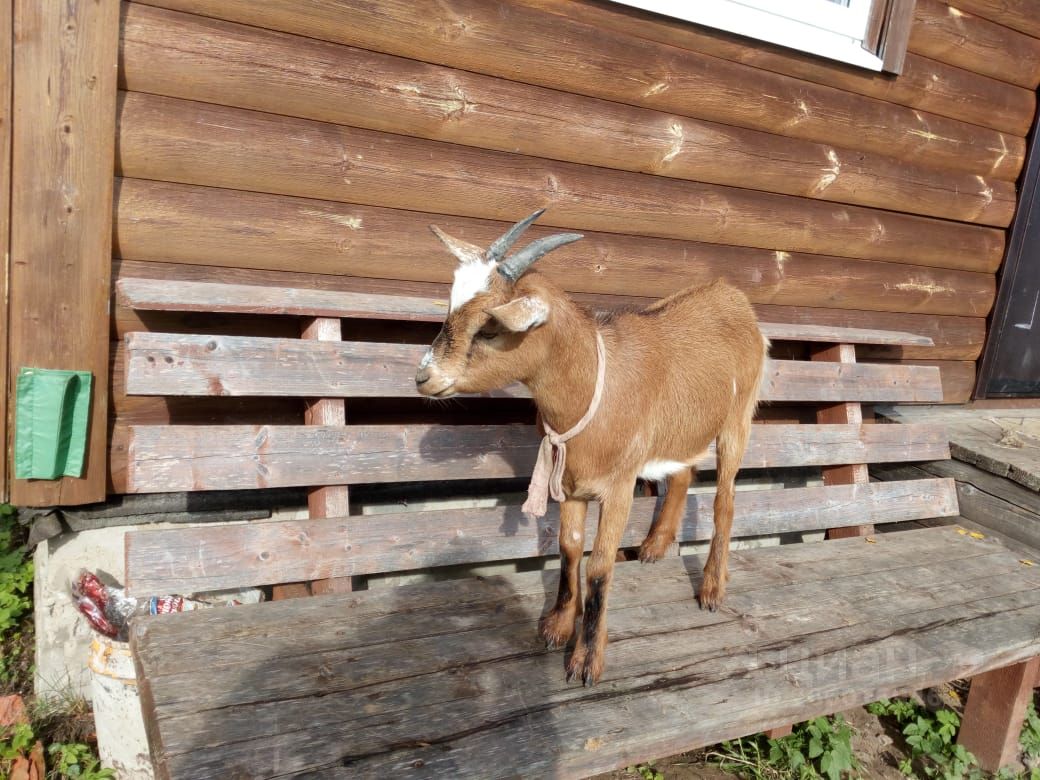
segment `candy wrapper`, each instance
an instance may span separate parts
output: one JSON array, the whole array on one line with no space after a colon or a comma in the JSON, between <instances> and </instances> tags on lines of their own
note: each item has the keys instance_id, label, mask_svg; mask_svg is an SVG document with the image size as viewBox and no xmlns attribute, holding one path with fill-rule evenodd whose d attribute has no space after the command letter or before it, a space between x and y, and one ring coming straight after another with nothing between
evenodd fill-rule
<instances>
[{"instance_id":1,"label":"candy wrapper","mask_svg":"<svg viewBox=\"0 0 1040 780\"><path fill-rule=\"evenodd\" d=\"M72 585L72 595L79 610L93 629L99 633L119 641L127 641L130 621L137 615L155 615L194 610L218 606L233 606L245 603L255 603L262 600L262 592L258 589L230 592L220 592L189 597L178 595L153 596L146 599L140 599L127 595L124 589L105 585L95 574L82 570Z\"/></svg>"}]
</instances>

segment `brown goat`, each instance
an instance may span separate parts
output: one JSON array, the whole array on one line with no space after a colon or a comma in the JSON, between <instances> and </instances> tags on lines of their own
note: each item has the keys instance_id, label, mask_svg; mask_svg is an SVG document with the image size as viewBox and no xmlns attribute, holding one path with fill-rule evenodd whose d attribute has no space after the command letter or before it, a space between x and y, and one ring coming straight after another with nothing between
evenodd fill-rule
<instances>
[{"instance_id":1,"label":"brown goat","mask_svg":"<svg viewBox=\"0 0 1040 780\"><path fill-rule=\"evenodd\" d=\"M542 421L556 431L566 431L587 413L597 380L597 331L605 348L605 378L601 402L587 427L567 443L559 535L562 571L556 604L540 623L540 634L550 646L565 646L574 635L576 618L582 614L579 566L583 554L587 501L601 501L600 521L586 571L587 588L583 624L567 669L567 676L594 685L604 669L607 599L616 555L631 508L637 477L669 481L662 507L639 551L642 562L658 561L674 541L694 474L693 464L717 441L717 480L713 537L698 598L702 608L717 609L725 595L735 478L746 447L768 346L745 294L722 281L683 290L640 311L597 319L543 274L527 270L540 255L582 236L568 233L539 239L508 259L503 256L522 231L541 214L539 210L485 250L432 229L460 261L451 292L449 312L441 330L421 362L415 379L420 394L438 398L495 390L518 380L529 388Z\"/></svg>"}]
</instances>

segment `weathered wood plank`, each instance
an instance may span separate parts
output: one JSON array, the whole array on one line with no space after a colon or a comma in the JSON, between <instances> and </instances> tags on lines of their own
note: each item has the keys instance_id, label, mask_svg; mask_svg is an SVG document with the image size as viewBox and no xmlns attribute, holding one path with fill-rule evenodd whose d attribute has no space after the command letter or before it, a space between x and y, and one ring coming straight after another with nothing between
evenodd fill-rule
<instances>
[{"instance_id":1,"label":"weathered wood plank","mask_svg":"<svg viewBox=\"0 0 1040 780\"><path fill-rule=\"evenodd\" d=\"M539 441L529 425L488 426L350 426L346 428L315 426L135 426L131 428L128 457L127 492L147 492L347 484L374 482L522 476L531 472ZM786 467L868 462L937 459L949 456L947 442L942 428L925 425L874 425L861 427L837 425L755 425L743 468ZM696 465L704 470L714 468L714 450Z\"/></svg>"},{"instance_id":2,"label":"weathered wood plank","mask_svg":"<svg viewBox=\"0 0 1040 780\"><path fill-rule=\"evenodd\" d=\"M887 418L900 422L941 420L949 429L951 451L955 458L1016 482L1034 491L1040 491L1040 410L1032 409L1000 410L944 409L904 407L886 408L882 412Z\"/></svg>"},{"instance_id":3,"label":"weathered wood plank","mask_svg":"<svg viewBox=\"0 0 1040 780\"><path fill-rule=\"evenodd\" d=\"M829 144L842 137L853 148L913 160L928 159L935 165L975 173L986 170L998 178L1014 180L1024 157L1023 139L876 100L586 24L512 3L506 11L478 0L455 0L451 7L430 9L402 0L385 1L376 6L343 1L332 6L318 0L269 0L261 5L244 0L151 0L151 4L344 44L603 99ZM457 112L464 117L467 101L464 92ZM638 76L617 78L621 72Z\"/></svg>"},{"instance_id":4,"label":"weathered wood plank","mask_svg":"<svg viewBox=\"0 0 1040 780\"><path fill-rule=\"evenodd\" d=\"M914 23L911 27L909 50L921 55L1030 89L1035 89L1040 83L1040 40L962 10L959 3L947 4L938 0L916 0Z\"/></svg>"},{"instance_id":5,"label":"weathered wood plank","mask_svg":"<svg viewBox=\"0 0 1040 780\"><path fill-rule=\"evenodd\" d=\"M93 376L92 405L83 478L66 477L59 480L12 480L11 502L27 506L71 505L101 501L105 498L107 449L108 333L115 108L120 3L116 0L89 2L40 3L35 0L15 0L14 12L18 30L14 47L14 110L11 176L11 209L9 331L10 366L91 371ZM15 371L10 371L8 391L13 399Z\"/></svg>"},{"instance_id":6,"label":"weathered wood plank","mask_svg":"<svg viewBox=\"0 0 1040 780\"><path fill-rule=\"evenodd\" d=\"M447 604L443 599L443 585L427 583L431 588L406 584L407 592L392 588L369 589L364 597L349 601L354 615L377 623L386 642L436 636L438 619L444 614L470 612L484 626L494 622L494 607L504 595L531 602L532 617L541 608L546 588L544 577L527 573L514 576L483 578L461 578L452 581L454 598ZM732 551L731 572L740 574L747 597L766 603L777 584L830 582L838 566L842 575L852 578L881 571L894 572L921 565L914 546L904 546L902 538L913 531L879 535L873 544L840 539L826 549L807 544L756 548L748 559L748 551ZM288 652L305 624L316 629L314 646L317 651L342 649L345 640L324 629L342 621L342 597L338 596L309 607L308 613L299 613L287 605L272 604L267 607L265 635L270 639L270 649L277 653ZM193 621L207 641L228 649L214 664L233 665L256 655L248 640L254 624L244 613L210 613ZM955 541L958 534L931 536L932 554L944 560L989 559L1000 552L1000 545L988 539L971 546ZM655 600L663 602L688 599L691 570L677 571L663 567L653 575ZM181 674L191 670L196 662L189 656L202 648L191 637L172 631L164 638L170 657L167 674ZM611 591L611 607L621 609L639 605L639 591L620 584ZM407 608L429 618L420 623L396 624L393 617L401 611L401 594L407 595ZM734 619L737 610L719 613L719 623ZM637 578L639 569L625 569L624 578ZM882 545L883 553L879 558L876 545ZM821 557L822 548L834 555Z\"/></svg>"},{"instance_id":7,"label":"weathered wood plank","mask_svg":"<svg viewBox=\"0 0 1040 780\"><path fill-rule=\"evenodd\" d=\"M414 397L414 371L426 347L422 345L389 344L374 342L308 342L304 340L147 333L128 334L126 341L126 393L145 395L291 396L314 397L382 396ZM942 401L942 389L937 368L871 364L842 366L800 361L770 360L762 380L762 399L768 401ZM487 395L513 397L530 397L523 386L512 386Z\"/></svg>"},{"instance_id":8,"label":"weathered wood plank","mask_svg":"<svg viewBox=\"0 0 1040 780\"><path fill-rule=\"evenodd\" d=\"M870 468L872 476L887 480L933 479L937 476L956 479L958 503L962 517L979 525L987 532L995 532L1010 543L1017 542L1032 550L1031 555L1040 554L1040 497L1034 492L1022 487L1011 481L995 476L968 464L953 460L920 463L915 465L876 465Z\"/></svg>"},{"instance_id":9,"label":"weathered wood plank","mask_svg":"<svg viewBox=\"0 0 1040 780\"><path fill-rule=\"evenodd\" d=\"M651 184L684 191L679 181L641 181L634 173L645 172L672 179L741 187L794 196L1004 227L1009 224L1015 207L1015 187L1010 182L873 155L866 158L851 150L780 139L776 135L755 139L765 150L712 126L704 129L723 138L708 138L699 127L684 127L682 119L654 113L613 129L614 114L635 111L611 104L604 124L583 107L565 108L556 93L542 94L540 104L565 113L550 123L540 110L520 126L511 118L492 141L483 133L462 134L461 129L480 125L475 118L449 124L458 130L447 147L444 135L414 130L395 110L392 141L400 160L382 153L388 139L382 132L286 116L285 103L271 90L264 108L277 108L277 115L135 92L120 93L118 172L126 176L411 208L407 182L417 177L436 183L445 167L478 171L480 184L469 182L475 193L503 189L507 181L495 171L526 169L514 186L523 187L525 180L555 176L564 190L581 185L591 172L574 167L577 163L597 166L599 177L587 185L635 196L641 186ZM356 111L366 105L365 116L372 117L371 93L397 95L402 102L416 103L416 95L398 89L401 79L395 76L382 87L363 85L369 92L353 101ZM527 97L495 94L495 103L515 105L538 102ZM342 149L364 150L363 159L341 162ZM243 165L242 135L250 136L251 165ZM424 207L444 201L444 196L432 191ZM796 144L797 157L775 147ZM536 159L517 161L515 154L520 151ZM605 106L596 100L591 113L602 113ZM790 209L806 209L808 204L791 201ZM515 145L517 136L526 139L522 150ZM387 124L369 119L362 127ZM337 106L349 98L338 94ZM469 95L477 106L483 98ZM349 177L339 169L348 164Z\"/></svg>"},{"instance_id":10,"label":"weathered wood plank","mask_svg":"<svg viewBox=\"0 0 1040 780\"><path fill-rule=\"evenodd\" d=\"M446 317L448 305L447 300L397 295L376 295L353 292L190 281L173 281L153 279L127 278L116 282L117 303L138 310L211 312L377 319L438 322Z\"/></svg>"},{"instance_id":11,"label":"weathered wood plank","mask_svg":"<svg viewBox=\"0 0 1040 780\"><path fill-rule=\"evenodd\" d=\"M653 40L770 71L892 102L1020 136L1028 134L1035 105L1035 95L1029 90L907 52L899 78L818 58L808 54L758 41L751 45L742 37L728 35L680 20L619 4L582 0L560 3L555 0L521 0L525 4L580 20L591 25L639 35ZM959 8L970 11L969 1L956 3ZM980 5L994 0L973 0Z\"/></svg>"},{"instance_id":12,"label":"weathered wood plank","mask_svg":"<svg viewBox=\"0 0 1040 780\"><path fill-rule=\"evenodd\" d=\"M137 531L128 533L126 543L126 585L132 594L143 595L161 592L190 593L227 588L359 575L440 566L554 555L558 553L558 508L554 504L546 518L535 523L524 518L516 505L484 509L441 510L323 520L285 521L192 529ZM738 491L735 502L735 537L843 527L849 524L899 522L958 514L953 480L909 481L765 491ZM692 495L677 538L682 542L710 540L713 520L712 494ZM652 498L637 498L621 546L636 547L649 530L658 501ZM599 511L593 506L588 522L587 547L591 550Z\"/></svg>"},{"instance_id":13,"label":"weathered wood plank","mask_svg":"<svg viewBox=\"0 0 1040 780\"><path fill-rule=\"evenodd\" d=\"M427 229L432 222L472 243L487 245L505 231L506 223L196 186L122 179L117 182L116 251L121 258L286 271L289 256L296 271L449 283L457 263ZM992 273L999 262L1004 236L987 228L961 226L987 245L971 240L947 255L924 258L915 250L915 262L963 266L940 269L898 262L878 264L885 252L876 249L874 232L859 231L858 245L871 244L870 257L862 259L823 256L716 244L588 232L584 240L547 255L539 268L560 274L571 291L662 297L684 287L725 277L747 292L753 303L903 311L983 317L995 297ZM531 237L545 236L552 228L531 228ZM847 227L834 234L849 237L857 228ZM959 231L948 227L944 230L950 239Z\"/></svg>"},{"instance_id":14,"label":"weathered wood plank","mask_svg":"<svg viewBox=\"0 0 1040 780\"><path fill-rule=\"evenodd\" d=\"M299 698L322 692L341 695L351 688L385 686L410 673L416 677L436 671L440 661L450 654L458 665L501 657L497 651L479 645L479 639L490 638L500 645L502 625L496 611L507 601L517 617L533 620L544 610L545 582L536 591L520 584L512 594L496 593L479 604L467 604L454 611L446 602L424 609L421 617L397 621L395 616L412 607L411 593L399 594L397 609L389 614L350 614L364 620L372 635L367 643L359 635L337 635L327 608L291 621L297 631L310 629L314 635L315 653L338 679L333 690L314 673L316 664L294 659L293 637L280 626L272 631L265 617L264 639L269 641L263 651L272 657L269 680L240 690L224 690L210 697L208 705L230 707L262 701L285 683L286 674L297 673ZM697 628L710 628L710 635L700 636L694 651L678 642L654 655L659 663L663 654L692 663L700 655L711 657L721 650L741 646L748 632L739 619L752 604L756 620L791 625L812 609L829 613L829 619L846 624L865 574L848 575L836 561L821 567L827 574L809 581L782 576L783 560L751 572L744 558L738 576L747 584L726 613L708 621L697 621ZM982 579L979 596L1016 589L992 580L998 575L1035 582L1006 551L944 560L933 551L925 566L901 547L883 561L873 555L879 570L868 575L882 582L863 617L886 609L878 604L910 591L915 601L949 602L951 597L934 597L944 575L949 579L960 568L968 575ZM612 593L612 626L615 642L639 641L638 629L652 627L653 635L691 631L689 616L664 616L663 612L692 601L690 575L674 564L663 568L649 589L629 567ZM207 645L229 648L208 666L206 676L218 677L254 660L258 653L252 628L241 627L218 643L209 638L195 647L176 634L167 643L171 657L168 666L156 675L169 683L192 675ZM194 703L189 697L168 702L163 715L178 719L190 713ZM626 672L635 676L646 670L639 658L627 664ZM375 649L380 645L392 646L382 664ZM912 573L920 574L911 587L897 578ZM638 603L632 597L641 591L651 593L648 602ZM415 652L422 644L437 644L434 652ZM353 660L353 668L339 669ZM527 646L526 638L516 646Z\"/></svg>"},{"instance_id":15,"label":"weathered wood plank","mask_svg":"<svg viewBox=\"0 0 1040 780\"><path fill-rule=\"evenodd\" d=\"M134 278L123 278L116 283L117 301L121 306L150 311L194 311L267 314L441 322L447 314L447 300L422 297L235 284ZM785 340L877 345L929 347L936 345L930 336L889 330L765 321L759 324L764 336L772 340ZM599 298L604 306L611 301Z\"/></svg>"},{"instance_id":16,"label":"weathered wood plank","mask_svg":"<svg viewBox=\"0 0 1040 780\"><path fill-rule=\"evenodd\" d=\"M760 322L782 325L889 331L915 334L932 339L934 346L860 345L857 350L861 358L906 358L952 360L974 360L979 356L985 336L985 320L981 317L936 316L904 312L876 312L854 309L783 306L759 303L755 306ZM198 265L182 265L155 261L145 262L115 259L113 265L118 279L160 279L168 282L195 281L353 292L375 295L418 297L447 301L447 284L350 276ZM113 338L121 341L127 333L145 330L252 335L292 336L291 324L274 318L265 319L265 324L271 331L256 330L251 319L222 315L161 315L133 311L114 302ZM620 306L646 306L654 298L623 294L595 294L572 291L576 299L593 310L610 311ZM820 340L842 343L859 343L863 340L846 332L834 337L821 334ZM557 276L558 280L570 287L569 276ZM806 340L817 340L806 332Z\"/></svg>"},{"instance_id":17,"label":"weathered wood plank","mask_svg":"<svg viewBox=\"0 0 1040 780\"><path fill-rule=\"evenodd\" d=\"M941 361L909 359L898 361L901 365L928 366L940 369L942 388L942 404L964 404L970 401L975 386L976 374L976 366L974 361ZM882 364L888 364L892 362L887 360L875 361Z\"/></svg>"},{"instance_id":18,"label":"weathered wood plank","mask_svg":"<svg viewBox=\"0 0 1040 780\"><path fill-rule=\"evenodd\" d=\"M660 563L655 575L674 574L675 585L662 602L654 597L661 578L649 578L635 564L617 566L607 679L591 691L563 684L562 655L547 655L536 643L534 625L545 597L517 600L517 591L545 587L540 573L484 581L490 602L471 612L454 607L454 622L407 606L415 588L370 595L391 605L393 625L426 624L422 640L409 642L379 632L385 621L356 617L369 594L315 600L306 607L315 640L329 647L357 650L305 657L283 643L268 644L265 630L279 631L275 603L227 617L248 630L235 645L244 647L252 635L251 661L226 668L206 668L193 682L187 674L164 674L167 642L202 635L213 616L197 613L138 624L133 641L146 684L159 759L176 775L179 766L199 777L226 775L247 760L254 774L309 770L344 776L391 770L417 775L511 773L582 775L752 732L769 725L851 705L1017 660L1037 651L1037 575L1003 552L987 563L1000 575L986 577L979 560L979 592L944 588L938 577L956 569L943 561L949 553L939 530L921 532L902 551L916 554L926 585L916 586L914 577L868 572L810 586L798 576L813 567L784 567L784 558L736 552L733 559L776 561L769 589L752 592L761 567L752 566L731 580L730 607L717 615L696 610L692 596L698 559ZM881 537L875 546L851 539L832 544L871 549L880 563L895 546ZM432 586L449 602L457 583ZM876 591L883 597L856 605L857 594ZM964 549L1000 549L960 538ZM359 694L362 685L367 707L349 706ZM832 608L816 609L816 597ZM258 768L257 755L272 764ZM440 637L428 636L438 623ZM509 745L509 756L494 746Z\"/></svg>"}]
</instances>

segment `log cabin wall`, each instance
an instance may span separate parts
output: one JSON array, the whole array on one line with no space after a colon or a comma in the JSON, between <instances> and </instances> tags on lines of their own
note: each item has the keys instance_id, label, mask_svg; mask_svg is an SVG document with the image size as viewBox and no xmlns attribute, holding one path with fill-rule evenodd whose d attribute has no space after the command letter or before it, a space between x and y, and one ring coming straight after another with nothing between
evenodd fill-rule
<instances>
[{"instance_id":1,"label":"log cabin wall","mask_svg":"<svg viewBox=\"0 0 1040 780\"><path fill-rule=\"evenodd\" d=\"M537 206L549 207L535 236L563 228L586 232L586 240L548 255L539 266L584 300L606 308L664 295L724 275L748 293L763 320L903 330L932 336L932 348L871 348L859 358L940 365L947 403L968 401L1016 196L1040 73L1040 26L1028 0L918 0L903 75L889 77L596 0L380 0L151 0L122 3L112 276L215 280L444 296L455 263L426 229L430 222L475 243L487 242ZM110 489L122 492L126 426L146 422L300 422L303 407L281 400L128 398L122 388L122 335L134 329L297 336L284 320L138 313L114 309ZM351 402L348 419L391 422L430 414L423 405ZM456 413L528 419L526 407L465 400ZM359 322L346 337L387 336L385 324ZM426 327L394 332L403 341L424 341L434 334Z\"/></svg>"}]
</instances>

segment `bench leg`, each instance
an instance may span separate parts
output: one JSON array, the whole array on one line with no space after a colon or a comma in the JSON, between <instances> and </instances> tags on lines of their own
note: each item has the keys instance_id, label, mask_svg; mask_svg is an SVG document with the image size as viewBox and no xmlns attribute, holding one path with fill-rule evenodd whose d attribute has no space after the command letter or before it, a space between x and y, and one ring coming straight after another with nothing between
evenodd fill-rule
<instances>
[{"instance_id":1,"label":"bench leg","mask_svg":"<svg viewBox=\"0 0 1040 780\"><path fill-rule=\"evenodd\" d=\"M790 735L793 731L793 723L780 726L764 731L765 736L769 739L778 739Z\"/></svg>"},{"instance_id":2,"label":"bench leg","mask_svg":"<svg viewBox=\"0 0 1040 780\"><path fill-rule=\"evenodd\" d=\"M1018 742L1027 705L1037 680L1040 667L1040 656L1030 660L975 676L972 680L958 741L962 745L976 757L984 770L993 772L1015 760L1019 751Z\"/></svg>"}]
</instances>

